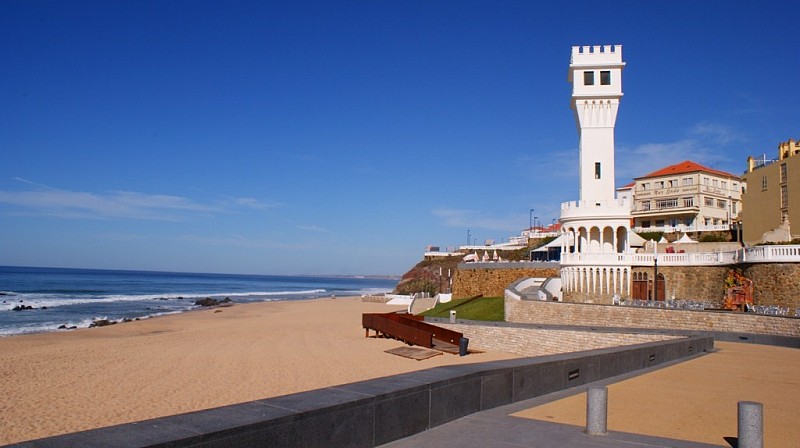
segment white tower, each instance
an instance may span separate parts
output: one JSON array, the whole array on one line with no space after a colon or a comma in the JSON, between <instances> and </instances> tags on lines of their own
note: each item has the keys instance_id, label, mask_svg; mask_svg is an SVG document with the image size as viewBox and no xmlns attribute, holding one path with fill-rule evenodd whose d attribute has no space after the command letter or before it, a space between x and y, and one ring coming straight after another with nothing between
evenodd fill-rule
<instances>
[{"instance_id":1,"label":"white tower","mask_svg":"<svg viewBox=\"0 0 800 448\"><path fill-rule=\"evenodd\" d=\"M573 85L571 105L575 115L579 135L580 201L562 203L560 219L563 234L561 260L561 280L565 300L613 303L612 296L630 297L632 268L622 254L630 251L630 203L625 199L615 199L614 152L614 131L618 107L622 93L621 74L623 66L621 45L611 46L573 47L568 79Z\"/></svg>"},{"instance_id":2,"label":"white tower","mask_svg":"<svg viewBox=\"0 0 800 448\"><path fill-rule=\"evenodd\" d=\"M573 46L568 80L573 86L571 106L574 112L580 139L579 153L580 173L580 188L579 193L581 201L610 201L614 199L615 192L614 177L614 131L618 107L622 93L622 84L621 73L625 64L622 60L622 49L621 45L611 46Z\"/></svg>"}]
</instances>

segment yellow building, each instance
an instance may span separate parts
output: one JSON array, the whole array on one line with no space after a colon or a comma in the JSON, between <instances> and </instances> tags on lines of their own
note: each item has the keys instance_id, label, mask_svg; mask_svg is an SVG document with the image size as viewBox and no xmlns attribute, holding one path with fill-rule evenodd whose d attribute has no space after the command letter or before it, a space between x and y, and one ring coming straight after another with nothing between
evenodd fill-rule
<instances>
[{"instance_id":1,"label":"yellow building","mask_svg":"<svg viewBox=\"0 0 800 448\"><path fill-rule=\"evenodd\" d=\"M800 230L800 143L790 139L788 142L783 142L778 145L778 159L768 160L765 155L758 159L748 156L748 169L743 178L746 182L747 188L743 196L743 207L741 215L744 243L755 244L763 242L784 242L800 237L800 232L791 230L790 224L795 222L795 228Z\"/></svg>"}]
</instances>

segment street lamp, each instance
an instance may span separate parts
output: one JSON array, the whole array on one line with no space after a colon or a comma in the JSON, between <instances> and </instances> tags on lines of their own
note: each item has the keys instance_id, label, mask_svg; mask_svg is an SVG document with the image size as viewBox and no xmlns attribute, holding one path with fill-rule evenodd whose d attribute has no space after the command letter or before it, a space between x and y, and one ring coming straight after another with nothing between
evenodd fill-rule
<instances>
[{"instance_id":1,"label":"street lamp","mask_svg":"<svg viewBox=\"0 0 800 448\"><path fill-rule=\"evenodd\" d=\"M536 210L533 208L531 208L529 212L529 238L532 231L533 224L532 217L533 216L532 213Z\"/></svg>"},{"instance_id":2,"label":"street lamp","mask_svg":"<svg viewBox=\"0 0 800 448\"><path fill-rule=\"evenodd\" d=\"M653 294L653 298L654 302L658 302L658 277L657 254L657 245L658 243L654 241L654 271Z\"/></svg>"},{"instance_id":3,"label":"street lamp","mask_svg":"<svg viewBox=\"0 0 800 448\"><path fill-rule=\"evenodd\" d=\"M534 226L534 230L536 227L536 225L538 217L536 216L534 216L534 220L533 224ZM539 232L534 231L537 233Z\"/></svg>"},{"instance_id":4,"label":"street lamp","mask_svg":"<svg viewBox=\"0 0 800 448\"><path fill-rule=\"evenodd\" d=\"M468 228L467 233L467 246L471 245L470 244L470 232L471 232Z\"/></svg>"}]
</instances>

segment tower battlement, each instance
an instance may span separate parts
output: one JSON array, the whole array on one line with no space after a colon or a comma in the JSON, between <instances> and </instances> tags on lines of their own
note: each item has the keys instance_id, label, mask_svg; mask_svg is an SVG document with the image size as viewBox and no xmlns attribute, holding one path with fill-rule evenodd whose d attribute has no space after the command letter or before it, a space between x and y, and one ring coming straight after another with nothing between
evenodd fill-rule
<instances>
[{"instance_id":1,"label":"tower battlement","mask_svg":"<svg viewBox=\"0 0 800 448\"><path fill-rule=\"evenodd\" d=\"M625 65L622 61L622 45L597 45L593 46L572 46L571 65L603 66L606 65Z\"/></svg>"}]
</instances>

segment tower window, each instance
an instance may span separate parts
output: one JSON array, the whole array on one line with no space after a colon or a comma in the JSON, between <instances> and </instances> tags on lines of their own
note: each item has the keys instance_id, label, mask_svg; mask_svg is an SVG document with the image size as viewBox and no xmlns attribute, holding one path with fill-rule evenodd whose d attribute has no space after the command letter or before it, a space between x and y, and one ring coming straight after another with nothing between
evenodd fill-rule
<instances>
[{"instance_id":1,"label":"tower window","mask_svg":"<svg viewBox=\"0 0 800 448\"><path fill-rule=\"evenodd\" d=\"M610 71L600 71L600 84L603 85L610 85L611 83L611 76Z\"/></svg>"},{"instance_id":2,"label":"tower window","mask_svg":"<svg viewBox=\"0 0 800 448\"><path fill-rule=\"evenodd\" d=\"M583 72L584 76L584 85L594 85L594 72L592 71L585 71Z\"/></svg>"},{"instance_id":3,"label":"tower window","mask_svg":"<svg viewBox=\"0 0 800 448\"><path fill-rule=\"evenodd\" d=\"M601 179L601 164L600 162L596 162L595 165L595 179Z\"/></svg>"}]
</instances>

